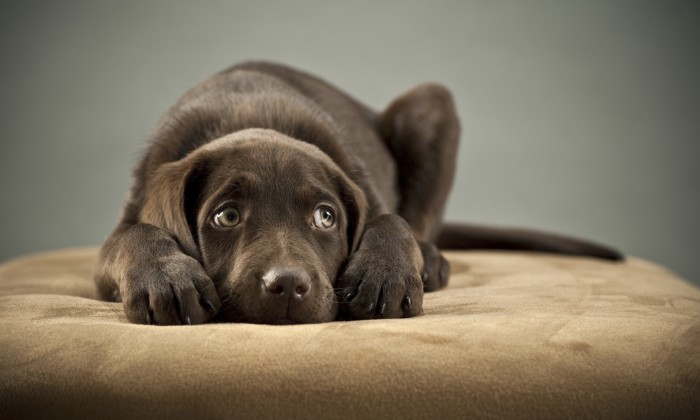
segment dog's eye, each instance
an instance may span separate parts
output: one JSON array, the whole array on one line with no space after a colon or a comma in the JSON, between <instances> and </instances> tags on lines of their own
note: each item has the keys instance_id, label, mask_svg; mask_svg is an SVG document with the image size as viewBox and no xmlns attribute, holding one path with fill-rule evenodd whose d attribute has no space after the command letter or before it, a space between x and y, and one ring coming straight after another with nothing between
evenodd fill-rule
<instances>
[{"instance_id":1,"label":"dog's eye","mask_svg":"<svg viewBox=\"0 0 700 420\"><path fill-rule=\"evenodd\" d=\"M326 229L332 228L335 224L336 220L334 212L332 208L326 205L322 205L317 207L314 213L314 225L319 228Z\"/></svg>"},{"instance_id":2,"label":"dog's eye","mask_svg":"<svg viewBox=\"0 0 700 420\"><path fill-rule=\"evenodd\" d=\"M231 208L226 208L215 215L214 220L215 224L218 226L227 228L236 226L240 220L240 216L238 210L235 208L229 207Z\"/></svg>"}]
</instances>

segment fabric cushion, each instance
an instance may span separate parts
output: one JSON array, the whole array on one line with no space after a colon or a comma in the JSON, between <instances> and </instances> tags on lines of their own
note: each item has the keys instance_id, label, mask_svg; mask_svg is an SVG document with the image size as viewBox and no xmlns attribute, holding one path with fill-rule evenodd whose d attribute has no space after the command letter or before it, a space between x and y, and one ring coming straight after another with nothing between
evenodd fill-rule
<instances>
[{"instance_id":1,"label":"fabric cushion","mask_svg":"<svg viewBox=\"0 0 700 420\"><path fill-rule=\"evenodd\" d=\"M448 252L453 272L447 289L425 295L423 315L417 318L284 326L233 324L163 327L128 324L120 304L96 301L90 273L97 249L72 249L24 257L0 265L0 418L49 417L133 418L138 417L217 418L442 418L601 418L700 418L700 290L652 263L634 258L624 263L522 253Z\"/></svg>"}]
</instances>

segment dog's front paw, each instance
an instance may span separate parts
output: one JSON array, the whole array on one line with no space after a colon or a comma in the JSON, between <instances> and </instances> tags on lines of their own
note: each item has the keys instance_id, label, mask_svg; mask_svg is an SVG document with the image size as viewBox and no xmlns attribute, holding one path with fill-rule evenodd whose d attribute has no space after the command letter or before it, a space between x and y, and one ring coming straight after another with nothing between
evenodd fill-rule
<instances>
[{"instance_id":1,"label":"dog's front paw","mask_svg":"<svg viewBox=\"0 0 700 420\"><path fill-rule=\"evenodd\" d=\"M219 311L220 302L213 283L197 260L182 253L174 253L166 256L157 257L132 265L126 270L126 275L120 285L120 291L127 319L132 323L166 325L199 324L209 321Z\"/></svg>"},{"instance_id":2,"label":"dog's front paw","mask_svg":"<svg viewBox=\"0 0 700 420\"><path fill-rule=\"evenodd\" d=\"M406 222L396 215L384 215L368 223L357 251L350 256L345 270L338 280L337 287L342 314L353 319L390 318L411 317L422 313L423 283L421 279L422 261L421 252Z\"/></svg>"}]
</instances>

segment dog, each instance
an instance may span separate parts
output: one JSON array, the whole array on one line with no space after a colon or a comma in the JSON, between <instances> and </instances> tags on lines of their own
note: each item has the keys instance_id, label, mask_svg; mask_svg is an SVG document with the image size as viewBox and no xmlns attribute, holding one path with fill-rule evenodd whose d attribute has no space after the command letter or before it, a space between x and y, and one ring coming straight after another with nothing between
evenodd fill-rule
<instances>
[{"instance_id":1,"label":"dog","mask_svg":"<svg viewBox=\"0 0 700 420\"><path fill-rule=\"evenodd\" d=\"M421 84L396 99L379 114L319 78L285 66L261 62L238 64L209 78L186 93L158 122L142 159L134 171L134 181L119 224L101 248L94 275L99 298L122 303L127 319L134 323L163 325L198 324L213 320L273 324L317 323L335 320L412 317L422 313L423 294L446 286L449 276L449 265L438 249L505 249L548 252L620 260L624 256L614 249L581 240L532 231L443 224L442 217L454 177L460 127L452 96L443 85Z\"/></svg>"}]
</instances>

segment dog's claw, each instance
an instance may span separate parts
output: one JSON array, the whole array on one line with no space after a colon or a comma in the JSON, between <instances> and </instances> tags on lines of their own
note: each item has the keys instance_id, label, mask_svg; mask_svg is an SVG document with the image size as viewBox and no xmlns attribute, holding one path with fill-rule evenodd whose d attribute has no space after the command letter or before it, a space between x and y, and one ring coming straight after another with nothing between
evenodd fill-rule
<instances>
[{"instance_id":1,"label":"dog's claw","mask_svg":"<svg viewBox=\"0 0 700 420\"><path fill-rule=\"evenodd\" d=\"M205 306L207 310L213 314L217 312L214 306L209 300L205 300L204 302L204 306Z\"/></svg>"},{"instance_id":2,"label":"dog's claw","mask_svg":"<svg viewBox=\"0 0 700 420\"><path fill-rule=\"evenodd\" d=\"M411 300L410 296L406 296L403 302L402 303L402 308L404 311L405 312L409 312L411 308Z\"/></svg>"}]
</instances>

